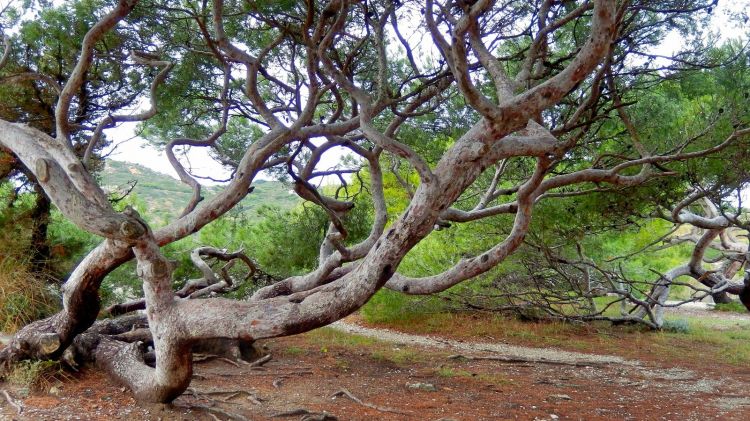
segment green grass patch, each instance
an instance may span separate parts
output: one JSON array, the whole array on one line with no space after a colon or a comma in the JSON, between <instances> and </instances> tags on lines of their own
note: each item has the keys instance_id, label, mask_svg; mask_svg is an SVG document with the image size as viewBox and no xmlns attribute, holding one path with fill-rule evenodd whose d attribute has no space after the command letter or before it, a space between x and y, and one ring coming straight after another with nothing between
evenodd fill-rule
<instances>
[{"instance_id":1,"label":"green grass patch","mask_svg":"<svg viewBox=\"0 0 750 421\"><path fill-rule=\"evenodd\" d=\"M384 348L382 349L371 351L371 357L377 361L386 362L390 362L397 365L404 365L422 361L421 354L415 350L407 348Z\"/></svg>"},{"instance_id":2,"label":"green grass patch","mask_svg":"<svg viewBox=\"0 0 750 421\"><path fill-rule=\"evenodd\" d=\"M690 324L687 320L683 319L666 319L662 326L662 330L666 332L685 334L690 334Z\"/></svg>"},{"instance_id":3,"label":"green grass patch","mask_svg":"<svg viewBox=\"0 0 750 421\"><path fill-rule=\"evenodd\" d=\"M321 353L327 353L333 350L342 349L368 354L376 361L391 363L397 365L405 365L417 362L422 361L423 357L419 351L408 347L397 347L392 343L378 340L360 335L347 333L330 328L321 328L307 333L306 336L310 344L320 348Z\"/></svg>"},{"instance_id":4,"label":"green grass patch","mask_svg":"<svg viewBox=\"0 0 750 421\"><path fill-rule=\"evenodd\" d=\"M497 386L509 385L515 383L514 381L500 374L487 373L485 374L479 374L474 378L477 380Z\"/></svg>"},{"instance_id":5,"label":"green grass patch","mask_svg":"<svg viewBox=\"0 0 750 421\"><path fill-rule=\"evenodd\" d=\"M424 315L437 313L445 309L437 296L432 296L427 297L421 296L410 296L402 293L384 289L375 294L365 305L359 312L368 323L378 323L407 322Z\"/></svg>"},{"instance_id":6,"label":"green grass patch","mask_svg":"<svg viewBox=\"0 0 750 421\"><path fill-rule=\"evenodd\" d=\"M717 304L714 308L715 311L724 312L733 312L745 314L748 313L748 309L740 302L736 301L733 301L729 303L721 303Z\"/></svg>"},{"instance_id":7,"label":"green grass patch","mask_svg":"<svg viewBox=\"0 0 750 421\"><path fill-rule=\"evenodd\" d=\"M306 336L312 344L323 347L337 346L347 348L355 348L373 346L384 343L375 339L355 334L351 334L331 328L324 328L326 327L307 332Z\"/></svg>"},{"instance_id":8,"label":"green grass patch","mask_svg":"<svg viewBox=\"0 0 750 421\"><path fill-rule=\"evenodd\" d=\"M466 370L464 370L443 366L434 371L437 376L449 378L454 377L472 377L477 375Z\"/></svg>"},{"instance_id":9,"label":"green grass patch","mask_svg":"<svg viewBox=\"0 0 750 421\"><path fill-rule=\"evenodd\" d=\"M306 354L308 352L304 349L299 347L294 346L290 346L283 350L283 354L290 356L297 356Z\"/></svg>"}]
</instances>

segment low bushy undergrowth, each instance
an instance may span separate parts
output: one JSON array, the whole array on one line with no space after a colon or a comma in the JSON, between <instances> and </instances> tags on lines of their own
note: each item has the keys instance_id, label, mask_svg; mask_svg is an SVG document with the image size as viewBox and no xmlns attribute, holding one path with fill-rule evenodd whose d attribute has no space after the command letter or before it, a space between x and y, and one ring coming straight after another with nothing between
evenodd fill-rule
<instances>
[{"instance_id":1,"label":"low bushy undergrowth","mask_svg":"<svg viewBox=\"0 0 750 421\"><path fill-rule=\"evenodd\" d=\"M14 368L8 373L5 380L14 385L34 391L45 391L51 387L55 382L68 379L71 376L66 372L64 366L58 361L40 360L34 361L22 361L16 364Z\"/></svg>"},{"instance_id":2,"label":"low bushy undergrowth","mask_svg":"<svg viewBox=\"0 0 750 421\"><path fill-rule=\"evenodd\" d=\"M389 290L383 289L373 296L359 312L368 323L389 323L401 321L407 321L420 315L446 311L446 307L441 302L438 296L412 296Z\"/></svg>"},{"instance_id":3,"label":"low bushy undergrowth","mask_svg":"<svg viewBox=\"0 0 750 421\"><path fill-rule=\"evenodd\" d=\"M740 302L736 301L733 301L729 303L717 303L713 310L727 312L747 313L748 311L746 307Z\"/></svg>"},{"instance_id":4,"label":"low bushy undergrowth","mask_svg":"<svg viewBox=\"0 0 750 421\"><path fill-rule=\"evenodd\" d=\"M676 333L681 333L685 334L690 333L690 325L688 321L682 319L678 319L672 320L668 319L664 321L662 326L662 330L667 332Z\"/></svg>"},{"instance_id":5,"label":"low bushy undergrowth","mask_svg":"<svg viewBox=\"0 0 750 421\"><path fill-rule=\"evenodd\" d=\"M25 263L11 257L0 257L0 332L12 333L30 322L47 316L53 313L58 306L56 295L47 282L36 275L32 274Z\"/></svg>"}]
</instances>

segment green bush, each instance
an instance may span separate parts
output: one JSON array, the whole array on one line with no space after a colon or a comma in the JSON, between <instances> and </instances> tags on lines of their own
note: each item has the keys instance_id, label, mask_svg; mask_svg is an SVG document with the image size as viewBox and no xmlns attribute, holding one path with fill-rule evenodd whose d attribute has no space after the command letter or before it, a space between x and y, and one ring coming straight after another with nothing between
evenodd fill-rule
<instances>
[{"instance_id":1,"label":"green bush","mask_svg":"<svg viewBox=\"0 0 750 421\"><path fill-rule=\"evenodd\" d=\"M359 312L367 323L386 323L408 320L416 316L428 313L434 313L448 310L438 296L412 296L389 290L383 289L375 294L362 308Z\"/></svg>"},{"instance_id":2,"label":"green bush","mask_svg":"<svg viewBox=\"0 0 750 421\"><path fill-rule=\"evenodd\" d=\"M681 319L674 320L665 320L662 326L662 330L667 332L674 333L678 333L685 334L690 333L690 326L687 320Z\"/></svg>"},{"instance_id":3,"label":"green bush","mask_svg":"<svg viewBox=\"0 0 750 421\"><path fill-rule=\"evenodd\" d=\"M728 312L747 313L748 309L739 301L733 301L729 303L718 303L714 308L715 311Z\"/></svg>"}]
</instances>

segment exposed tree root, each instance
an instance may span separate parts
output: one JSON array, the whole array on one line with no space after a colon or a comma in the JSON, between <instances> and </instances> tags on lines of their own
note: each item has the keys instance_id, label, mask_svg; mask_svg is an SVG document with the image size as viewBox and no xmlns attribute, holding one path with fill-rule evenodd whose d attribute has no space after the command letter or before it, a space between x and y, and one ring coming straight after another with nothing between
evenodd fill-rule
<instances>
[{"instance_id":1,"label":"exposed tree root","mask_svg":"<svg viewBox=\"0 0 750 421\"><path fill-rule=\"evenodd\" d=\"M203 391L197 390L193 388L189 388L185 391L196 397L200 395L204 396L217 395L227 395L219 401L226 403L236 403L231 401L234 398L240 395L247 395L247 399L252 403L256 405L262 405L262 399L258 397L253 393L246 390L215 390Z\"/></svg>"},{"instance_id":2,"label":"exposed tree root","mask_svg":"<svg viewBox=\"0 0 750 421\"><path fill-rule=\"evenodd\" d=\"M305 415L299 420L301 421L336 421L339 419L338 418L334 416L324 412L325 413L317 413Z\"/></svg>"},{"instance_id":3,"label":"exposed tree root","mask_svg":"<svg viewBox=\"0 0 750 421\"><path fill-rule=\"evenodd\" d=\"M466 356L459 354L448 356L447 359L460 360L486 360L510 363L548 364L555 365L563 365L580 367L595 366L602 366L602 363L590 362L577 362L542 359L538 359L518 357L492 356L480 357Z\"/></svg>"},{"instance_id":4,"label":"exposed tree root","mask_svg":"<svg viewBox=\"0 0 750 421\"><path fill-rule=\"evenodd\" d=\"M21 404L11 397L9 393L5 390L3 388L0 392L4 397L7 402L14 408L19 415L23 412L23 408L22 404Z\"/></svg>"},{"instance_id":5,"label":"exposed tree root","mask_svg":"<svg viewBox=\"0 0 750 421\"><path fill-rule=\"evenodd\" d=\"M328 412L319 413L315 413L307 410L303 408L287 411L271 415L271 418L281 418L301 416L303 417L299 421L338 421L337 417L327 413Z\"/></svg>"},{"instance_id":6,"label":"exposed tree root","mask_svg":"<svg viewBox=\"0 0 750 421\"><path fill-rule=\"evenodd\" d=\"M341 389L330 396L331 398L335 398L340 396L344 396L350 399L356 403L361 405L378 411L383 412L395 413L404 415L412 413L409 411L404 411L392 408L379 406L365 402L358 398L346 389Z\"/></svg>"},{"instance_id":7,"label":"exposed tree root","mask_svg":"<svg viewBox=\"0 0 750 421\"><path fill-rule=\"evenodd\" d=\"M311 412L303 408L299 408L301 409L298 409L287 411L282 412L271 415L271 418L281 418L298 416L303 415L310 414Z\"/></svg>"}]
</instances>

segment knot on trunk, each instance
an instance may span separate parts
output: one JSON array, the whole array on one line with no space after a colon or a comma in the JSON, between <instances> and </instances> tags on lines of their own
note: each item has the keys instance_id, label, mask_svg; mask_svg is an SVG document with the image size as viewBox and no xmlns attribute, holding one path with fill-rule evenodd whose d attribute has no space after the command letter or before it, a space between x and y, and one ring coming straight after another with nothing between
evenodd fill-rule
<instances>
[{"instance_id":1,"label":"knot on trunk","mask_svg":"<svg viewBox=\"0 0 750 421\"><path fill-rule=\"evenodd\" d=\"M37 179L41 182L45 182L49 181L50 177L49 168L49 164L46 159L40 158L36 160L35 166L36 174Z\"/></svg>"}]
</instances>

